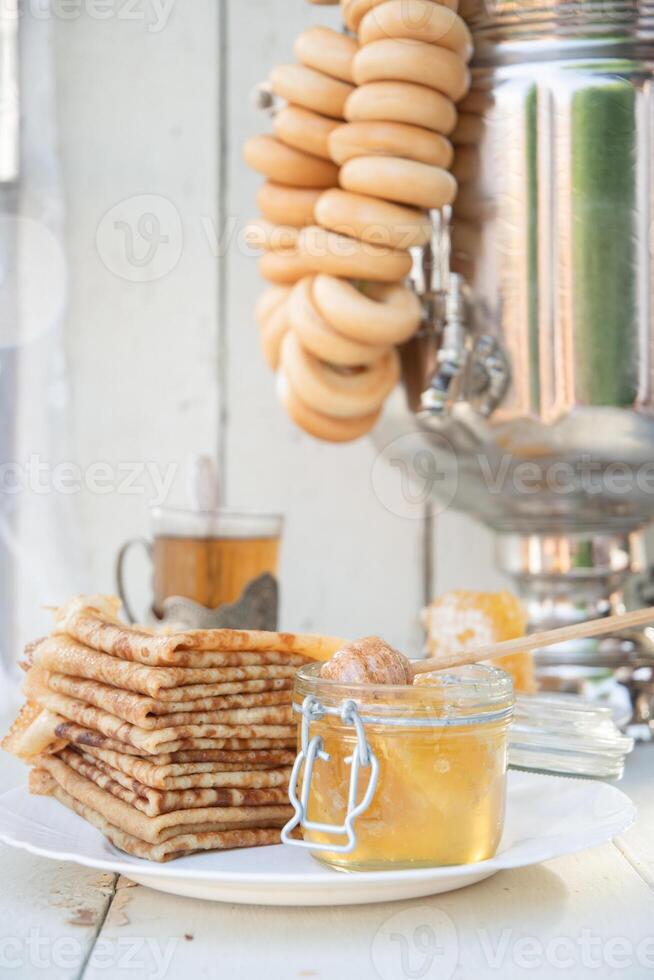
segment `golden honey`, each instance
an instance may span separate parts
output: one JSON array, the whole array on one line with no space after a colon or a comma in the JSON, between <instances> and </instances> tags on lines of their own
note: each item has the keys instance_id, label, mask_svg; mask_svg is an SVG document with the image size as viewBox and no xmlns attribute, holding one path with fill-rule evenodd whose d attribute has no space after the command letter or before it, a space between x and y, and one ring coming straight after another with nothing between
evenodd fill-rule
<instances>
[{"instance_id":1,"label":"golden honey","mask_svg":"<svg viewBox=\"0 0 654 980\"><path fill-rule=\"evenodd\" d=\"M344 871L468 864L487 859L497 851L504 824L507 758L507 731L513 704L512 682L506 673L489 666L467 667L446 675L431 675L432 683L405 687L345 686L321 679L315 666L303 668L298 677L293 701L299 710L306 695L312 695L327 707L336 707L349 698L356 703L369 746L379 762L378 786L369 809L355 820L356 844L353 852L313 851L315 857ZM317 760L313 770L308 805L309 821L341 826L347 813L351 766L347 760L357 749L356 731L339 718L329 714L311 723L310 736L321 736L323 750L330 755L330 761ZM345 837L305 829L305 840L327 844L344 844ZM356 802L363 798L371 770L362 767Z\"/></svg>"}]
</instances>

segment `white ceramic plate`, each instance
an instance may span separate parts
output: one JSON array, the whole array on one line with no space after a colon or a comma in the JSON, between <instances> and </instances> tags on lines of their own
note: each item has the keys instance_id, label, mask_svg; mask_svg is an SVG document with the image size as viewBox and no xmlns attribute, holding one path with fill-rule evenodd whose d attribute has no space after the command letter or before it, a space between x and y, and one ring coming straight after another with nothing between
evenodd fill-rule
<instances>
[{"instance_id":1,"label":"white ceramic plate","mask_svg":"<svg viewBox=\"0 0 654 980\"><path fill-rule=\"evenodd\" d=\"M158 890L182 896L244 904L288 906L362 904L421 897L454 890L482 880L503 869L526 866L603 843L626 829L636 817L632 802L613 785L511 771L509 778L507 822L499 853L491 860L471 865L441 868L343 874L321 866L304 850L281 846L199 854L161 865L126 855L114 848L96 829L52 799L29 796L26 788L14 789L0 797L0 841L45 857L124 874L132 880Z\"/></svg>"}]
</instances>

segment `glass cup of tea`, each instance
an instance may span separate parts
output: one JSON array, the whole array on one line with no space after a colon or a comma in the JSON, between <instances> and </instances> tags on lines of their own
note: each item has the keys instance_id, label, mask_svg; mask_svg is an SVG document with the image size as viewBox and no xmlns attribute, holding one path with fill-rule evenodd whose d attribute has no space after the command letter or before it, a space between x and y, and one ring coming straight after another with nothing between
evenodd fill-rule
<instances>
[{"instance_id":1,"label":"glass cup of tea","mask_svg":"<svg viewBox=\"0 0 654 980\"><path fill-rule=\"evenodd\" d=\"M180 599L209 611L218 612L220 607L236 607L248 597L257 605L259 617L266 602L270 603L271 582L276 597L276 578L283 523L281 515L221 508L209 512L156 507L152 512L153 539L137 538L128 541L119 551L116 568L117 587L127 615L132 622L136 621L125 583L125 562L130 551L137 546L144 548L151 560L153 568L153 591L152 612L159 621L165 617L171 599ZM239 627L243 625L239 614L234 614L237 622L221 621L219 625ZM275 628L275 626L253 623L251 628ZM263 610L265 620L269 624L272 620L269 610ZM209 625L209 620L195 625ZM260 590L266 587L268 591L263 595Z\"/></svg>"}]
</instances>

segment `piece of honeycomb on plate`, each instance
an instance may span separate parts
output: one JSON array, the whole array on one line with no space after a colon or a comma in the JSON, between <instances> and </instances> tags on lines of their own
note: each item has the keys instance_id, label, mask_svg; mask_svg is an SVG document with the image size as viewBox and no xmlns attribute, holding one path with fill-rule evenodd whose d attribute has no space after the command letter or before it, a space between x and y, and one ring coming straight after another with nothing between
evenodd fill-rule
<instances>
[{"instance_id":1,"label":"piece of honeycomb on plate","mask_svg":"<svg viewBox=\"0 0 654 980\"><path fill-rule=\"evenodd\" d=\"M453 590L434 600L426 609L424 613L429 654L434 657L450 655L458 651L471 651L479 647L524 636L527 628L526 615L518 599L508 591L494 593L463 590ZM517 693L531 693L536 690L533 660L531 653L518 653L495 659L492 663L508 672L513 678L515 688Z\"/></svg>"}]
</instances>

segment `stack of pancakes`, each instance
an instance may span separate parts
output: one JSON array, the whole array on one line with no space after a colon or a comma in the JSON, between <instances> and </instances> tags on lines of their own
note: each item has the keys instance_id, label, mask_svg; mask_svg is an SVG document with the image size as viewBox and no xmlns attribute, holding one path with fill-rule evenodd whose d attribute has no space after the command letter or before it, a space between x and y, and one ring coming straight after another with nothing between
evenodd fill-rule
<instances>
[{"instance_id":1,"label":"stack of pancakes","mask_svg":"<svg viewBox=\"0 0 654 980\"><path fill-rule=\"evenodd\" d=\"M56 611L54 634L28 647L25 665L27 702L2 746L32 764L29 787L34 794L51 795L102 831L117 848L146 859L164 861L198 851L265 845L279 842L280 829L292 815L286 790L295 752L296 730L291 707L293 677L300 664L330 657L343 641L326 637L223 629L161 634L124 625L117 619L118 601L109 597L80 597Z\"/></svg>"}]
</instances>

